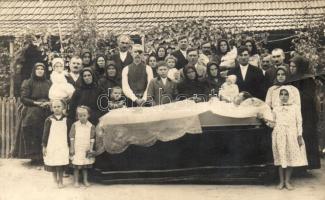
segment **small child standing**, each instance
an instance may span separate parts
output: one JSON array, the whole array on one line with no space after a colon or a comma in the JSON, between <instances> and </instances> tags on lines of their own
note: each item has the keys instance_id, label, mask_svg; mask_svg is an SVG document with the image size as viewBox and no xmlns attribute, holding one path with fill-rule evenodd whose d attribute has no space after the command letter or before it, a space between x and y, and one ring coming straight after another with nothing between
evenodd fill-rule
<instances>
[{"instance_id":1,"label":"small child standing","mask_svg":"<svg viewBox=\"0 0 325 200\"><path fill-rule=\"evenodd\" d=\"M73 93L75 89L73 85L69 83L68 83L67 79L65 75L64 66L64 62L62 58L54 58L52 62L53 71L50 77L51 79L52 85L50 88L49 93L49 97L52 101L53 100L55 99L68 101L72 96Z\"/></svg>"},{"instance_id":2,"label":"small child standing","mask_svg":"<svg viewBox=\"0 0 325 200\"><path fill-rule=\"evenodd\" d=\"M51 106L53 113L53 115L49 116L45 121L44 128L42 144L43 148L43 154L44 158L45 170L48 171L53 172L53 177L59 188L63 188L63 173L64 169L69 163L69 155L68 138L66 117L63 115L63 111L65 108L65 103L61 100L53 100Z\"/></svg>"},{"instance_id":3,"label":"small child standing","mask_svg":"<svg viewBox=\"0 0 325 200\"><path fill-rule=\"evenodd\" d=\"M72 157L72 163L74 170L74 183L75 187L79 187L79 171L82 171L84 185L87 187L90 185L88 181L88 168L91 168L95 160L93 156L94 152L93 150L95 139L95 127L88 120L90 113L90 109L86 106L79 106L76 110L78 119L72 126L70 132L70 142L71 144L70 149L70 153Z\"/></svg>"},{"instance_id":4,"label":"small child standing","mask_svg":"<svg viewBox=\"0 0 325 200\"><path fill-rule=\"evenodd\" d=\"M120 86L116 86L112 88L109 95L109 99L108 106L110 110L126 107L125 101L126 100L122 99L122 88Z\"/></svg>"},{"instance_id":5,"label":"small child standing","mask_svg":"<svg viewBox=\"0 0 325 200\"><path fill-rule=\"evenodd\" d=\"M274 128L272 134L272 148L274 160L274 165L279 167L279 174L280 182L277 189L282 189L285 187L289 190L295 189L290 182L293 167L306 166L307 164L306 152L304 142L302 135L302 118L300 108L300 106L291 103L293 98L291 96L289 87L283 86L280 90L279 96L281 104L273 109L274 117Z\"/></svg>"},{"instance_id":6,"label":"small child standing","mask_svg":"<svg viewBox=\"0 0 325 200\"><path fill-rule=\"evenodd\" d=\"M237 78L236 75L229 75L228 77L227 75L226 81L227 82L223 83L219 92L220 99L227 102L233 102L235 98L239 93L239 89L236 83Z\"/></svg>"}]
</instances>

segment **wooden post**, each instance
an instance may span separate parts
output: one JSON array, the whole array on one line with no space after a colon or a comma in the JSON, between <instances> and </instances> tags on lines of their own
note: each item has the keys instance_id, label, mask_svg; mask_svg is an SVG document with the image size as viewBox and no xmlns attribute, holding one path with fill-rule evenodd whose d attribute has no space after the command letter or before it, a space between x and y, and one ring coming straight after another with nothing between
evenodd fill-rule
<instances>
[{"instance_id":1,"label":"wooden post","mask_svg":"<svg viewBox=\"0 0 325 200\"><path fill-rule=\"evenodd\" d=\"M11 39L10 42L9 50L10 54L10 92L9 94L11 98L14 97L14 77L15 73L14 66L15 62L14 64L14 39Z\"/></svg>"},{"instance_id":2,"label":"wooden post","mask_svg":"<svg viewBox=\"0 0 325 200\"><path fill-rule=\"evenodd\" d=\"M5 103L5 110L6 110L5 114L6 122L5 120L6 125L5 132L6 146L5 151L6 149L5 158L8 158L9 157L10 147L10 100L8 97Z\"/></svg>"},{"instance_id":3,"label":"wooden post","mask_svg":"<svg viewBox=\"0 0 325 200\"><path fill-rule=\"evenodd\" d=\"M16 103L15 98L11 98L9 102L10 102L10 120L9 118L10 124L10 145L9 156L7 157L11 157L11 154L14 148L15 142L15 126L16 126L14 118L15 114L15 109Z\"/></svg>"},{"instance_id":4,"label":"wooden post","mask_svg":"<svg viewBox=\"0 0 325 200\"><path fill-rule=\"evenodd\" d=\"M142 32L141 34L140 37L141 35L141 40L144 52L146 52L145 45L145 36Z\"/></svg>"},{"instance_id":5,"label":"wooden post","mask_svg":"<svg viewBox=\"0 0 325 200\"><path fill-rule=\"evenodd\" d=\"M0 108L1 114L0 112L1 120L1 126L0 124L1 130L1 158L4 158L5 156L5 143L6 145L5 140L5 98L0 98Z\"/></svg>"}]
</instances>

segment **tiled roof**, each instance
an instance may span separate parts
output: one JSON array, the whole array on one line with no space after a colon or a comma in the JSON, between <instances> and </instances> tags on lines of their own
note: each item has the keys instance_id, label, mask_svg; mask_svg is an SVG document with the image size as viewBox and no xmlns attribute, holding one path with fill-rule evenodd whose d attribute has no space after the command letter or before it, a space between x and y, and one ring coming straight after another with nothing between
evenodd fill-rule
<instances>
[{"instance_id":1,"label":"tiled roof","mask_svg":"<svg viewBox=\"0 0 325 200\"><path fill-rule=\"evenodd\" d=\"M98 31L104 32L109 28L120 32L127 31L132 32L138 27L145 29L149 28L160 23L170 22L176 20L182 20L202 17L206 18L214 24L226 27L231 27L235 25L251 31L283 30L294 29L301 26L309 20L322 20L325 12L325 0L96 0L96 6ZM40 28L52 28L54 33L58 34L58 21L61 25L61 29L64 33L68 33L72 26L74 20L73 1L69 0L45 0L41 1L31 0L26 1L18 0L1 0L0 7L0 35L17 35L27 27L35 29Z\"/></svg>"}]
</instances>

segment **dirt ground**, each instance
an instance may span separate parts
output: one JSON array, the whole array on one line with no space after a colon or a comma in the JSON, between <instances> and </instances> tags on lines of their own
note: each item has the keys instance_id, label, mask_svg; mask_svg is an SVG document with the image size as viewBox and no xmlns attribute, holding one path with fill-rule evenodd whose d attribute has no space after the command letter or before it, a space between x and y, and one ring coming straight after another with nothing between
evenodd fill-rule
<instances>
[{"instance_id":1,"label":"dirt ground","mask_svg":"<svg viewBox=\"0 0 325 200\"><path fill-rule=\"evenodd\" d=\"M51 174L43 170L38 170L34 167L31 167L26 160L21 160L12 159L8 160L0 160L0 200L87 200L120 200L124 199L131 200L139 199L144 200L170 200L174 199L183 200L201 199L208 200L212 199L215 200L253 200L257 199L270 200L325 200L325 159L322 160L323 169L319 170L314 170L306 177L292 179L296 189L292 191L282 190L277 190L274 185L129 185L102 185L94 183L88 188L82 187L78 188L74 188L72 184L72 178L70 177L64 179L65 188L59 190L52 181Z\"/></svg>"}]
</instances>

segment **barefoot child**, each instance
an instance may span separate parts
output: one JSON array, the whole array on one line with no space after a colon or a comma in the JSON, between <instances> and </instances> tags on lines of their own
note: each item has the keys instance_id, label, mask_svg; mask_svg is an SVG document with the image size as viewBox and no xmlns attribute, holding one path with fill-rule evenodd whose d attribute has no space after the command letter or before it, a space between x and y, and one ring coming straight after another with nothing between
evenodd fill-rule
<instances>
[{"instance_id":1,"label":"barefoot child","mask_svg":"<svg viewBox=\"0 0 325 200\"><path fill-rule=\"evenodd\" d=\"M274 161L274 165L279 167L279 174L280 182L277 189L282 189L285 187L289 190L295 189L290 182L293 167L303 166L307 166L307 161L305 148L304 141L302 135L302 118L300 108L298 105L292 104L293 98L291 95L289 87L283 86L281 90L281 87L279 96L281 104L273 109L275 121L274 128L272 134L272 146Z\"/></svg>"},{"instance_id":2,"label":"barefoot child","mask_svg":"<svg viewBox=\"0 0 325 200\"><path fill-rule=\"evenodd\" d=\"M53 177L59 188L63 188L63 173L64 169L69 163L69 154L68 139L66 118L63 114L63 110L65 109L65 103L61 100L53 100L51 106L53 113L53 115L49 116L46 120L44 125L43 142L42 141L45 170L48 171L53 172Z\"/></svg>"},{"instance_id":3,"label":"barefoot child","mask_svg":"<svg viewBox=\"0 0 325 200\"><path fill-rule=\"evenodd\" d=\"M94 153L93 149L95 138L95 127L88 121L90 110L87 106L79 106L76 111L78 119L72 126L70 132L70 140L71 144L70 149L70 153L72 157L72 163L74 170L74 183L75 187L79 187L79 180L78 182L79 175L79 171L82 170L83 182L86 187L90 185L88 181L88 168L91 168L95 160L92 154Z\"/></svg>"}]
</instances>

